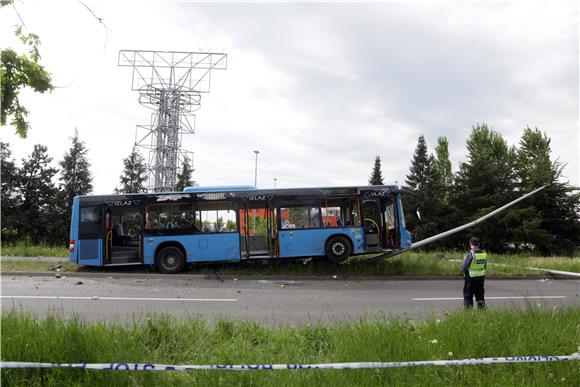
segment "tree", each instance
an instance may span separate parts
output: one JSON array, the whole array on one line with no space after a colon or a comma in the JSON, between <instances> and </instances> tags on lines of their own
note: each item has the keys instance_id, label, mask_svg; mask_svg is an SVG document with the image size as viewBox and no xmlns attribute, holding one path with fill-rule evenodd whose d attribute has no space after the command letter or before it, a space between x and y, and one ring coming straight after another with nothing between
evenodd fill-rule
<instances>
[{"instance_id":1,"label":"tree","mask_svg":"<svg viewBox=\"0 0 580 387\"><path fill-rule=\"evenodd\" d=\"M410 189L416 191L424 191L425 186L427 181L426 176L432 169L433 165L433 159L428 156L427 147L423 134L418 139L417 145L411 162L410 173L405 177L407 178L405 182Z\"/></svg>"},{"instance_id":2,"label":"tree","mask_svg":"<svg viewBox=\"0 0 580 387\"><path fill-rule=\"evenodd\" d=\"M63 160L59 163L61 168L61 174L60 178L61 184L61 188L65 193L67 208L67 214L70 214L70 207L75 196L89 194L93 189L91 172L89 171L90 165L87 156L88 151L84 143L79 140L78 134L75 129L75 135L71 139L71 146L68 152L64 155Z\"/></svg>"},{"instance_id":3,"label":"tree","mask_svg":"<svg viewBox=\"0 0 580 387\"><path fill-rule=\"evenodd\" d=\"M454 190L452 200L458 209L457 219L461 224L475 219L509 202L515 198L515 174L514 170L515 148L509 147L500 134L490 129L485 123L474 126L467 142L468 160L460 164L455 180ZM512 241L512 230L517 221L511 210L500 214L486 221L467 232L457 234L454 239L457 243L457 247L464 246L469 234L476 234L481 238L486 248L495 251L504 251Z\"/></svg>"},{"instance_id":4,"label":"tree","mask_svg":"<svg viewBox=\"0 0 580 387\"><path fill-rule=\"evenodd\" d=\"M4 126L10 116L12 118L10 124L14 126L18 135L25 139L30 126L26 118L28 114L28 109L20 103L19 94L22 89L28 87L36 92L43 93L47 91L53 91L53 87L50 74L46 70L39 62L40 60L39 46L40 42L38 35L31 33L24 33L21 26L17 26L15 33L22 43L30 48L28 54L18 54L11 48L2 49L0 55L1 59L0 74L0 125ZM0 0L0 6L3 7L9 5L13 5L13 0Z\"/></svg>"},{"instance_id":5,"label":"tree","mask_svg":"<svg viewBox=\"0 0 580 387\"><path fill-rule=\"evenodd\" d=\"M380 157L378 154L375 159L374 165L371 176L369 180L369 185L384 185L383 181L381 169L381 162Z\"/></svg>"},{"instance_id":6,"label":"tree","mask_svg":"<svg viewBox=\"0 0 580 387\"><path fill-rule=\"evenodd\" d=\"M226 232L231 232L236 231L236 225L235 221L231 220L227 220L226 225Z\"/></svg>"},{"instance_id":7,"label":"tree","mask_svg":"<svg viewBox=\"0 0 580 387\"><path fill-rule=\"evenodd\" d=\"M17 224L18 214L18 210L21 204L21 199L19 194L18 196L19 171L11 157L11 151L8 143L0 143L1 148L0 152L1 158L1 221L2 225L1 234L3 242L15 242L18 237Z\"/></svg>"},{"instance_id":8,"label":"tree","mask_svg":"<svg viewBox=\"0 0 580 387\"><path fill-rule=\"evenodd\" d=\"M19 191L22 202L19 211L17 226L20 239L27 238L36 243L43 241L51 241L49 230L50 230L55 219L51 216L51 210L55 204L54 201L57 196L58 191L53 182L53 178L58 170L51 166L52 158L47 155L47 147L42 145L35 145L33 151L28 159L23 159L20 171L20 178Z\"/></svg>"},{"instance_id":9,"label":"tree","mask_svg":"<svg viewBox=\"0 0 580 387\"><path fill-rule=\"evenodd\" d=\"M137 150L135 145L128 157L123 160L124 165L124 169L120 177L120 188L114 190L118 193L137 193L146 192L147 190L144 184L147 179L147 169L144 158Z\"/></svg>"},{"instance_id":10,"label":"tree","mask_svg":"<svg viewBox=\"0 0 580 387\"><path fill-rule=\"evenodd\" d=\"M417 145L411 162L410 171L405 182L407 187L416 193L418 202L421 203L422 213L422 220L417 219L411 208L407 208L409 215L407 222L408 228L414 232L414 239L420 240L437 233L440 228L440 222L441 202L437 193L440 191L439 184L440 179L434 166L435 160L433 155L428 154L426 142L422 134L418 139Z\"/></svg>"},{"instance_id":11,"label":"tree","mask_svg":"<svg viewBox=\"0 0 580 387\"><path fill-rule=\"evenodd\" d=\"M561 181L562 173L564 166L558 161L551 161L551 154L550 139L537 128L533 129L526 127L523 133L517 150L515 167L518 175L519 191L528 192L543 185L548 185L545 189L526 200L520 207L525 206L518 211L520 223L514 230L514 240L521 246L533 247L544 255L558 253L573 254L575 249L580 243L580 194L566 182Z\"/></svg>"},{"instance_id":12,"label":"tree","mask_svg":"<svg viewBox=\"0 0 580 387\"><path fill-rule=\"evenodd\" d=\"M441 191L439 195L444 202L448 202L452 187L453 180L452 167L449 158L448 141L446 137L438 137L437 141L438 143L435 149L435 154L434 167L440 179Z\"/></svg>"},{"instance_id":13,"label":"tree","mask_svg":"<svg viewBox=\"0 0 580 387\"><path fill-rule=\"evenodd\" d=\"M59 207L63 207L64 211L64 223L62 229L59 233L63 236L62 240L66 241L66 235L70 222L72 203L75 196L80 195L85 195L92 192L93 187L91 174L89 170L90 164L87 158L87 149L84 143L80 141L75 128L75 135L71 139L71 147L65 154L62 161L58 162L61 168L60 175L60 189L62 192L62 200L59 204Z\"/></svg>"},{"instance_id":14,"label":"tree","mask_svg":"<svg viewBox=\"0 0 580 387\"><path fill-rule=\"evenodd\" d=\"M193 170L190 166L187 157L184 161L181 172L177 176L177 182L174 190L179 192L184 190L184 188L188 187L193 185L193 181L191 179Z\"/></svg>"}]
</instances>

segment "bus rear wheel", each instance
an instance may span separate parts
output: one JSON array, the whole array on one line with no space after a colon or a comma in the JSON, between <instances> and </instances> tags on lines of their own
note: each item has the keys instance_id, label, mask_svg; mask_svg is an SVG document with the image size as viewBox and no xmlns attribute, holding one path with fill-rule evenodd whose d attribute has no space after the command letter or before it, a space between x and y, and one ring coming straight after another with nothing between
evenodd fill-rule
<instances>
[{"instance_id":1,"label":"bus rear wheel","mask_svg":"<svg viewBox=\"0 0 580 387\"><path fill-rule=\"evenodd\" d=\"M342 236L334 236L327 242L325 250L325 255L331 262L336 263L342 263L346 261L351 254L352 250L350 243L346 237Z\"/></svg>"},{"instance_id":2,"label":"bus rear wheel","mask_svg":"<svg viewBox=\"0 0 580 387\"><path fill-rule=\"evenodd\" d=\"M156 260L157 267L161 273L168 274L175 274L180 272L184 269L185 265L185 259L183 253L180 248L173 246L163 248L157 255Z\"/></svg>"}]
</instances>

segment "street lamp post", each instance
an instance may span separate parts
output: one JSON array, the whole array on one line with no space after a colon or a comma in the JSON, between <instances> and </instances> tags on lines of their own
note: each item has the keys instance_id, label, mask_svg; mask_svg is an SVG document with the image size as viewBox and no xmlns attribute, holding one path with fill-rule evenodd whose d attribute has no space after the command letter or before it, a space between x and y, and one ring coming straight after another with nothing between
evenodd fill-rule
<instances>
[{"instance_id":1,"label":"street lamp post","mask_svg":"<svg viewBox=\"0 0 580 387\"><path fill-rule=\"evenodd\" d=\"M259 151L258 150L254 150L255 156L255 182L254 186L257 187L257 164Z\"/></svg>"}]
</instances>

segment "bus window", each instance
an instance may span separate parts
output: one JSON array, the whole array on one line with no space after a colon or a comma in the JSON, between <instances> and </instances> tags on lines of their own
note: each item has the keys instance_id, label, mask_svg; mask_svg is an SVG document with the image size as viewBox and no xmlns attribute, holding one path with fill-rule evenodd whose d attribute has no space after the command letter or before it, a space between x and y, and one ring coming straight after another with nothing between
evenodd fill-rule
<instances>
[{"instance_id":1,"label":"bus window","mask_svg":"<svg viewBox=\"0 0 580 387\"><path fill-rule=\"evenodd\" d=\"M288 208L280 208L281 222L281 229L296 229L317 228L321 228L320 211L319 207L292 207Z\"/></svg>"},{"instance_id":2,"label":"bus window","mask_svg":"<svg viewBox=\"0 0 580 387\"><path fill-rule=\"evenodd\" d=\"M235 204L233 203L198 203L195 213L195 225L198 230L203 233L216 233L237 232L237 222Z\"/></svg>"},{"instance_id":3,"label":"bus window","mask_svg":"<svg viewBox=\"0 0 580 387\"><path fill-rule=\"evenodd\" d=\"M339 199L323 200L321 210L322 218L322 227L341 227L358 225L358 210L356 205L354 199L349 198L345 199Z\"/></svg>"},{"instance_id":4,"label":"bus window","mask_svg":"<svg viewBox=\"0 0 580 387\"><path fill-rule=\"evenodd\" d=\"M194 217L193 208L191 204L186 204L175 203L171 204L158 204L146 206L146 230L186 230L193 231Z\"/></svg>"},{"instance_id":5,"label":"bus window","mask_svg":"<svg viewBox=\"0 0 580 387\"><path fill-rule=\"evenodd\" d=\"M84 207L80 208L79 239L98 239L101 235L101 208L95 206L93 207Z\"/></svg>"}]
</instances>

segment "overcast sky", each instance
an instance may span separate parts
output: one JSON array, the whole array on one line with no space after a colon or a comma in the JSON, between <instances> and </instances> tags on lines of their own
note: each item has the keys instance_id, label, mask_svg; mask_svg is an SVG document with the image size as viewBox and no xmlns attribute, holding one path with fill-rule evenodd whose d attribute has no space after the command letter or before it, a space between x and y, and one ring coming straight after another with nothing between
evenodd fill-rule
<instances>
[{"instance_id":1,"label":"overcast sky","mask_svg":"<svg viewBox=\"0 0 580 387\"><path fill-rule=\"evenodd\" d=\"M418 137L423 133L432 152L438 136L448 137L454 172L466 155L465 143L473 124L484 122L503 135L510 145L517 144L525 126L538 127L552 139L553 156L568 164L563 173L574 184L579 185L579 65L578 2L441 2L435 5L420 2L359 4L207 4L184 1L129 2L88 0L84 1L105 24L107 31L78 0L16 2L16 7L29 30L41 36L42 64L51 72L56 89L50 94L21 93L21 102L30 109L31 130L26 141L16 137L12 128L1 128L2 140L9 142L17 160L29 154L36 143L46 144L56 163L68 148L75 128L88 147L95 193L110 193L118 184L123 158L128 155L135 139L135 125L149 122L150 111L139 104L137 92L131 91L131 69L116 66L119 49L182 51L209 50L228 53L228 70L212 73L211 93L203 95L197 117L196 134L184 138L184 147L195 153L194 177L201 185L254 184L254 150L259 150L258 186L272 187L277 177L278 187L367 184L376 154L381 156L385 182L404 181ZM11 6L0 9L1 47L21 48L12 33L18 18Z\"/></svg>"}]
</instances>

